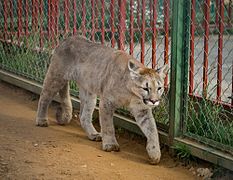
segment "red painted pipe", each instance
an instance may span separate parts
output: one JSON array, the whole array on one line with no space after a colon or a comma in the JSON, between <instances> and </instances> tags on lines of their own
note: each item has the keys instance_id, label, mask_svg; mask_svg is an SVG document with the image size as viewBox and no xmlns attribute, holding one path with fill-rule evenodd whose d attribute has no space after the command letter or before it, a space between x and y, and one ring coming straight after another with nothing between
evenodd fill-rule
<instances>
[{"instance_id":1,"label":"red painted pipe","mask_svg":"<svg viewBox=\"0 0 233 180\"><path fill-rule=\"evenodd\" d=\"M39 4L38 0L35 0L35 18L34 16L35 20L35 25L34 23L35 27L34 28L36 32L38 29L38 22L39 8Z\"/></svg>"},{"instance_id":2,"label":"red painted pipe","mask_svg":"<svg viewBox=\"0 0 233 180\"><path fill-rule=\"evenodd\" d=\"M156 40L157 34L156 36L157 31L156 26L157 16L157 12L156 8L157 4L157 0L153 0L153 13L152 28L152 35L153 33L152 38L152 68L155 68L156 64Z\"/></svg>"},{"instance_id":3,"label":"red painted pipe","mask_svg":"<svg viewBox=\"0 0 233 180\"><path fill-rule=\"evenodd\" d=\"M77 31L76 23L77 21L76 12L77 14L77 7L76 0L73 0L73 34L76 35Z\"/></svg>"},{"instance_id":4,"label":"red painted pipe","mask_svg":"<svg viewBox=\"0 0 233 180\"><path fill-rule=\"evenodd\" d=\"M18 0L18 8L17 9L18 13L17 11L18 17L18 33L17 34L18 38L18 42L20 45L20 38L22 34L22 0Z\"/></svg>"},{"instance_id":5,"label":"red painted pipe","mask_svg":"<svg viewBox=\"0 0 233 180\"><path fill-rule=\"evenodd\" d=\"M144 63L145 57L145 5L146 7L145 2L145 0L142 0L142 10L141 14L142 12L142 16L141 31L141 63L144 64L145 62Z\"/></svg>"},{"instance_id":6,"label":"red painted pipe","mask_svg":"<svg viewBox=\"0 0 233 180\"><path fill-rule=\"evenodd\" d=\"M13 3L14 2L10 1L10 28L11 34L10 32L11 36L10 34L11 37L10 37L13 42L14 27L14 21L13 10L14 6L13 8ZM25 16L25 21L27 21L27 16Z\"/></svg>"},{"instance_id":7,"label":"red painted pipe","mask_svg":"<svg viewBox=\"0 0 233 180\"><path fill-rule=\"evenodd\" d=\"M130 52L131 56L133 54L134 46L134 17L133 12L134 14L133 3L135 1L131 0L130 1Z\"/></svg>"},{"instance_id":8,"label":"red painted pipe","mask_svg":"<svg viewBox=\"0 0 233 180\"><path fill-rule=\"evenodd\" d=\"M120 8L119 11L120 9L119 16L119 38L118 47L120 50L124 50L125 46L125 33L126 27L125 27L126 11L126 0L118 0L119 8Z\"/></svg>"},{"instance_id":9,"label":"red painted pipe","mask_svg":"<svg viewBox=\"0 0 233 180\"><path fill-rule=\"evenodd\" d=\"M64 15L65 27L64 32L66 35L69 31L69 0L65 0L64 3Z\"/></svg>"},{"instance_id":10,"label":"red painted pipe","mask_svg":"<svg viewBox=\"0 0 233 180\"><path fill-rule=\"evenodd\" d=\"M215 20L216 28L218 28L219 22L219 0L215 0L216 7L215 8Z\"/></svg>"},{"instance_id":11,"label":"red painted pipe","mask_svg":"<svg viewBox=\"0 0 233 180\"><path fill-rule=\"evenodd\" d=\"M140 23L140 0L137 0L137 27L139 27Z\"/></svg>"},{"instance_id":12,"label":"red painted pipe","mask_svg":"<svg viewBox=\"0 0 233 180\"><path fill-rule=\"evenodd\" d=\"M82 32L85 37L86 35L86 26L85 28L86 22L86 1L84 0L82 0Z\"/></svg>"},{"instance_id":13,"label":"red painted pipe","mask_svg":"<svg viewBox=\"0 0 233 180\"><path fill-rule=\"evenodd\" d=\"M233 20L232 13L232 0L229 1L228 10L228 25L230 29L232 26L232 18Z\"/></svg>"},{"instance_id":14,"label":"red painted pipe","mask_svg":"<svg viewBox=\"0 0 233 180\"><path fill-rule=\"evenodd\" d=\"M196 4L195 0L192 0L191 3L191 14L190 31L190 37L191 35L190 42L190 60L189 77L189 94L192 95L194 90L194 52L195 54L194 50L195 34L195 8Z\"/></svg>"},{"instance_id":15,"label":"red painted pipe","mask_svg":"<svg viewBox=\"0 0 233 180\"><path fill-rule=\"evenodd\" d=\"M44 47L43 46L43 0L40 0L39 12L40 14L40 48Z\"/></svg>"},{"instance_id":16,"label":"red painted pipe","mask_svg":"<svg viewBox=\"0 0 233 180\"><path fill-rule=\"evenodd\" d=\"M59 35L59 24L58 26L59 20L59 1L56 1L55 4L55 29L56 41L56 45L58 45L59 41L59 37L58 39Z\"/></svg>"},{"instance_id":17,"label":"red painted pipe","mask_svg":"<svg viewBox=\"0 0 233 180\"><path fill-rule=\"evenodd\" d=\"M115 31L114 20L115 16L114 9L115 6L114 5L115 1L113 0L111 0L110 8L110 12L111 20L110 18L111 33L111 47L115 47Z\"/></svg>"},{"instance_id":18,"label":"red painted pipe","mask_svg":"<svg viewBox=\"0 0 233 180\"><path fill-rule=\"evenodd\" d=\"M4 0L4 39L7 40L8 38L8 25L7 21L8 15L8 9L7 0Z\"/></svg>"},{"instance_id":19,"label":"red painted pipe","mask_svg":"<svg viewBox=\"0 0 233 180\"><path fill-rule=\"evenodd\" d=\"M218 47L218 64L217 68L218 66L217 73L217 100L218 102L221 101L221 97L222 83L222 59L223 43L223 39L224 23L224 0L220 0L220 6L219 13L220 11L219 22L219 30Z\"/></svg>"},{"instance_id":20,"label":"red painted pipe","mask_svg":"<svg viewBox=\"0 0 233 180\"><path fill-rule=\"evenodd\" d=\"M207 51L209 51L208 47L209 35L209 29L210 13L210 0L206 0L204 6L205 4L204 12L205 16L204 14L205 19L204 24L205 33L204 38L204 58L203 75L203 96L206 97L207 95L207 91L208 79L207 75L208 71L208 58L209 52Z\"/></svg>"},{"instance_id":21,"label":"red painted pipe","mask_svg":"<svg viewBox=\"0 0 233 180\"><path fill-rule=\"evenodd\" d=\"M91 36L91 40L94 41L95 41L95 1L93 0L91 0L91 13L92 11L91 18L92 25Z\"/></svg>"},{"instance_id":22,"label":"red painted pipe","mask_svg":"<svg viewBox=\"0 0 233 180\"><path fill-rule=\"evenodd\" d=\"M55 24L56 12L55 7L56 9L56 0L51 0L51 7L50 5L51 9L51 21L50 19L51 23L51 33L52 45L53 49L55 46L55 30L56 32L55 28Z\"/></svg>"},{"instance_id":23,"label":"red painted pipe","mask_svg":"<svg viewBox=\"0 0 233 180\"><path fill-rule=\"evenodd\" d=\"M51 36L51 0L48 0L48 28L47 26L48 32L48 39L50 42Z\"/></svg>"},{"instance_id":24,"label":"red painted pipe","mask_svg":"<svg viewBox=\"0 0 233 180\"><path fill-rule=\"evenodd\" d=\"M169 12L170 0L164 0L164 23L165 39L164 37L165 42L164 47L164 63L167 64L170 62L168 61L169 55L168 53L169 49ZM166 76L164 84L165 86L166 89L168 85L168 76Z\"/></svg>"},{"instance_id":25,"label":"red painted pipe","mask_svg":"<svg viewBox=\"0 0 233 180\"><path fill-rule=\"evenodd\" d=\"M105 11L104 0L101 0L101 43L104 44L105 38L105 19L104 14L105 16Z\"/></svg>"}]
</instances>

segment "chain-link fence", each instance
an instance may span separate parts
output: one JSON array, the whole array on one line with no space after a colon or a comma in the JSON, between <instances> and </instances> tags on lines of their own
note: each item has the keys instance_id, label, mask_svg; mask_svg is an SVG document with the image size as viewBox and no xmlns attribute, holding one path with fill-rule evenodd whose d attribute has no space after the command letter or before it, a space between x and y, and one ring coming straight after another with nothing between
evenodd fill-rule
<instances>
[{"instance_id":1,"label":"chain-link fence","mask_svg":"<svg viewBox=\"0 0 233 180\"><path fill-rule=\"evenodd\" d=\"M233 61L233 29L231 9L232 9L232 1L209 1L196 1L192 0L191 9L191 24L190 31L191 31L190 46L189 84L188 110L185 122L186 131L185 134L207 144L229 152L233 154L233 111L232 107L233 103L233 89L232 85Z\"/></svg>"},{"instance_id":2,"label":"chain-link fence","mask_svg":"<svg viewBox=\"0 0 233 180\"><path fill-rule=\"evenodd\" d=\"M0 68L26 78L42 83L49 64L49 58L53 50L65 37L77 34L81 34L93 41L101 43L111 47L124 50L149 67L157 68L165 64L171 64L171 35L174 31L171 27L172 12L171 7L177 1L165 0L46 0L0 0ZM233 41L232 0L190 0L191 8L189 13L190 41L189 47L190 51L188 82L188 91L183 98L187 107L181 111L183 120L182 126L184 135L233 154L233 82ZM164 101L161 106L154 110L154 117L163 131L168 132L169 126L170 103L174 100L169 100L170 84L173 80L167 76L165 81L166 91ZM74 95L78 95L78 88L75 83L71 82L71 88ZM129 115L126 111L121 109L117 112Z\"/></svg>"},{"instance_id":3,"label":"chain-link fence","mask_svg":"<svg viewBox=\"0 0 233 180\"><path fill-rule=\"evenodd\" d=\"M166 0L153 1L129 0L118 1L114 0L102 1L98 0L64 0L60 1L50 0L34 0L30 1L26 0L2 0L1 19L1 38L4 57L2 58L1 67L23 76L42 82L48 65L48 58L53 48L57 46L60 40L70 35L81 34L94 41L116 48L122 49L128 52L145 64L150 67L160 66L164 63L168 63L170 54L170 38L169 34L170 26L170 1ZM168 125L168 106L164 104L155 113L159 122ZM73 83L71 83L71 88L76 91L78 87ZM166 85L168 88L168 78L166 78ZM124 110L120 113L127 113Z\"/></svg>"}]
</instances>

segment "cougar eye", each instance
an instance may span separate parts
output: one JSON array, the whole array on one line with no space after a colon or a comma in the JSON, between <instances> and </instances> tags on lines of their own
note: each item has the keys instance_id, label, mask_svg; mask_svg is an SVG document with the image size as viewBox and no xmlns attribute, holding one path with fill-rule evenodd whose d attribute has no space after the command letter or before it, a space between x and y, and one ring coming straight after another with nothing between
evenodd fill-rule
<instances>
[{"instance_id":1,"label":"cougar eye","mask_svg":"<svg viewBox=\"0 0 233 180\"><path fill-rule=\"evenodd\" d=\"M144 90L149 92L149 88L141 88Z\"/></svg>"},{"instance_id":2,"label":"cougar eye","mask_svg":"<svg viewBox=\"0 0 233 180\"><path fill-rule=\"evenodd\" d=\"M146 83L146 87L143 87L142 89L148 92L149 92L150 89L148 83Z\"/></svg>"},{"instance_id":3,"label":"cougar eye","mask_svg":"<svg viewBox=\"0 0 233 180\"><path fill-rule=\"evenodd\" d=\"M162 87L158 87L158 91L162 89Z\"/></svg>"}]
</instances>

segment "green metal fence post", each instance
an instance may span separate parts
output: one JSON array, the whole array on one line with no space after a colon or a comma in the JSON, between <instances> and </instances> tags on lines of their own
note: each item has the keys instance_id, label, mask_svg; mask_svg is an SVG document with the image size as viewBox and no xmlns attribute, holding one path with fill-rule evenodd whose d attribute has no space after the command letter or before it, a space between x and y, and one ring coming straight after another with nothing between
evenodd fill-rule
<instances>
[{"instance_id":1,"label":"green metal fence post","mask_svg":"<svg viewBox=\"0 0 233 180\"><path fill-rule=\"evenodd\" d=\"M170 95L170 103L169 116L170 120L169 127L169 138L170 148L173 144L173 141L175 137L182 135L182 124L183 126L182 120L187 112L185 108L187 93L187 79L188 71L189 47L189 27L190 23L189 19L190 7L190 2L185 0L179 0L173 1L172 10L172 15L171 50L171 72Z\"/></svg>"}]
</instances>

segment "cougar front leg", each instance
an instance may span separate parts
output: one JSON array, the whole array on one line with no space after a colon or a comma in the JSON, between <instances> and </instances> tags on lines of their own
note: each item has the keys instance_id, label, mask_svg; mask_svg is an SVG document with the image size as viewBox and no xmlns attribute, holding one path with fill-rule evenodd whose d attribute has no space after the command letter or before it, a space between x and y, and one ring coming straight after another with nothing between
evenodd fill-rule
<instances>
[{"instance_id":1,"label":"cougar front leg","mask_svg":"<svg viewBox=\"0 0 233 180\"><path fill-rule=\"evenodd\" d=\"M115 131L113 123L113 114L115 110L115 109L111 102L102 98L101 97L99 108L100 108L99 110L101 130L102 138L102 149L105 151L119 151L119 145L116 139L115 135Z\"/></svg>"},{"instance_id":2,"label":"cougar front leg","mask_svg":"<svg viewBox=\"0 0 233 180\"><path fill-rule=\"evenodd\" d=\"M92 116L96 103L96 98L97 98L95 94L92 94L86 91L82 88L80 88L80 98L81 102L80 111L80 122L82 127L85 131L86 132L89 139L95 141L101 141L101 136L99 132L97 132L92 123Z\"/></svg>"},{"instance_id":3,"label":"cougar front leg","mask_svg":"<svg viewBox=\"0 0 233 180\"><path fill-rule=\"evenodd\" d=\"M152 110L150 109L133 108L131 111L135 118L137 124L145 135L147 139L147 144L146 148L148 153L150 162L151 164L155 164L159 163L161 155L158 133L156 125L154 118L152 114Z\"/></svg>"}]
</instances>

